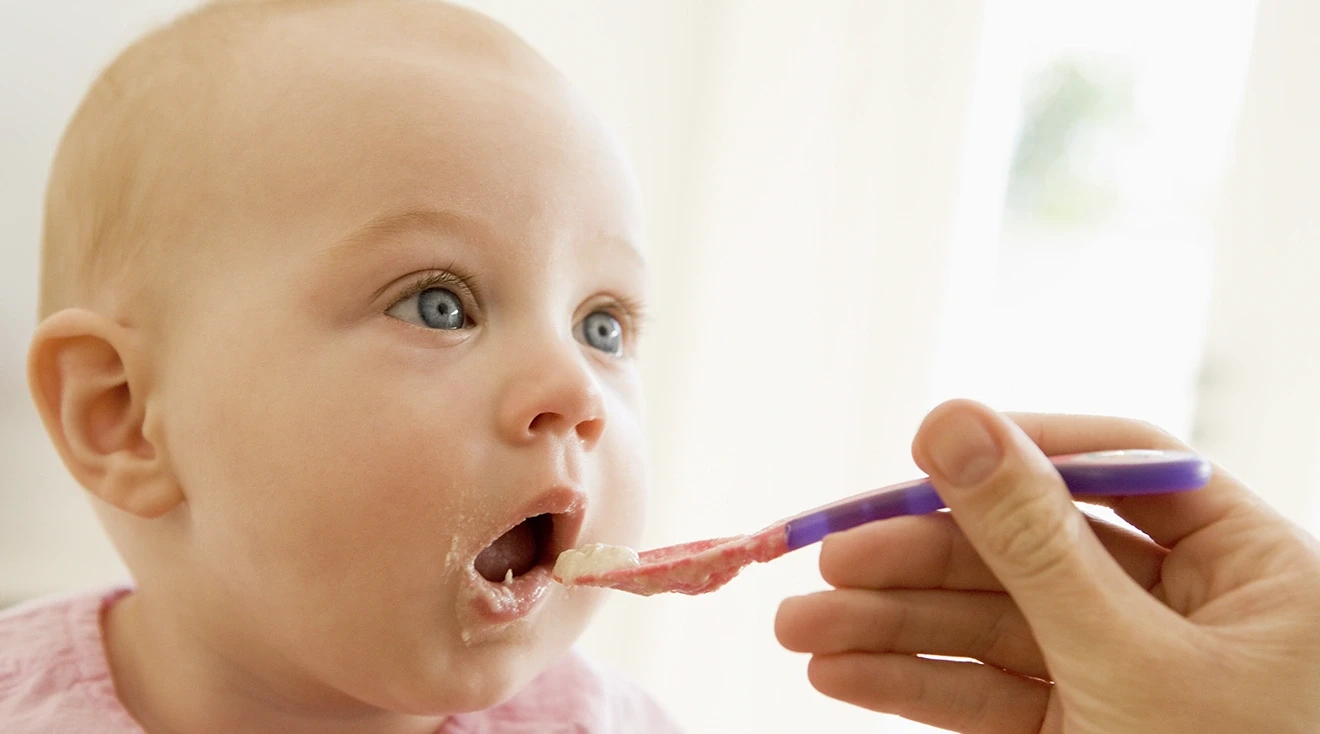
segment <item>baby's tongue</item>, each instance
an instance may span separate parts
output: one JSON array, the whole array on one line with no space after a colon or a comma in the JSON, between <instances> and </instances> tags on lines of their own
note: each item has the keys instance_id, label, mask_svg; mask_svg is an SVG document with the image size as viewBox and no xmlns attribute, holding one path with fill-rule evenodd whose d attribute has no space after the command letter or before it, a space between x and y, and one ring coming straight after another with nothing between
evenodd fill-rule
<instances>
[{"instance_id":1,"label":"baby's tongue","mask_svg":"<svg viewBox=\"0 0 1320 734\"><path fill-rule=\"evenodd\" d=\"M486 579L493 582L504 581L507 571L512 570L514 576L519 576L533 568L537 562L537 542L534 531L527 522L523 522L503 535L478 555L475 561L475 569Z\"/></svg>"}]
</instances>

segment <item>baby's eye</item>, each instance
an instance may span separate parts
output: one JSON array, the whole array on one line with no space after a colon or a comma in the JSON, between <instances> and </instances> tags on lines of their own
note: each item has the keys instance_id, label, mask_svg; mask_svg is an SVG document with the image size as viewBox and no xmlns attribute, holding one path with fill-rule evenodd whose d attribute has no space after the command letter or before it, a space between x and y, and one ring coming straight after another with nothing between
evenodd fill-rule
<instances>
[{"instance_id":1,"label":"baby's eye","mask_svg":"<svg viewBox=\"0 0 1320 734\"><path fill-rule=\"evenodd\" d=\"M581 323L582 339L587 345L613 356L621 356L623 352L623 326L617 318L607 312L597 311L588 315Z\"/></svg>"},{"instance_id":2,"label":"baby's eye","mask_svg":"<svg viewBox=\"0 0 1320 734\"><path fill-rule=\"evenodd\" d=\"M401 300L387 311L388 315L419 326L441 330L455 330L463 328L468 321L460 297L447 288L431 287L420 291Z\"/></svg>"}]
</instances>

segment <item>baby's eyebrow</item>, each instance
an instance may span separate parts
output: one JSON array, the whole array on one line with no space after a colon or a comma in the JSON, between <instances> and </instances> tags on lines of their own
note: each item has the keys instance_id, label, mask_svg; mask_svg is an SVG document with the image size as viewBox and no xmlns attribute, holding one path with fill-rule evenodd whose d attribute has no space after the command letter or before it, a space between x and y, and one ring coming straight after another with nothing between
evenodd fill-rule
<instances>
[{"instance_id":1,"label":"baby's eyebrow","mask_svg":"<svg viewBox=\"0 0 1320 734\"><path fill-rule=\"evenodd\" d=\"M422 208L383 214L373 218L346 236L327 247L324 253L327 259L335 260L365 249L374 243L388 242L410 233L422 232L465 240L480 245L492 245L500 241L496 231L482 219L458 211ZM601 240L612 243L613 247L625 253L635 266L646 269L645 257L637 244L625 237L605 236Z\"/></svg>"},{"instance_id":2,"label":"baby's eyebrow","mask_svg":"<svg viewBox=\"0 0 1320 734\"><path fill-rule=\"evenodd\" d=\"M493 229L479 219L457 211L434 209L411 209L403 211L383 214L373 218L346 236L327 247L324 254L330 258L335 259L345 256L370 244L394 239L406 234L417 232L431 233L455 237L481 243L493 243L497 238Z\"/></svg>"}]
</instances>

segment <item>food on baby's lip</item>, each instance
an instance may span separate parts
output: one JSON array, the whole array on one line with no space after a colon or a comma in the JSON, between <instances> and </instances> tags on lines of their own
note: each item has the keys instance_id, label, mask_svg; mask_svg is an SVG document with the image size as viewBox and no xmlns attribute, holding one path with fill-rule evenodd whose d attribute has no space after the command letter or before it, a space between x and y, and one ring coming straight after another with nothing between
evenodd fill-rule
<instances>
[{"instance_id":1,"label":"food on baby's lip","mask_svg":"<svg viewBox=\"0 0 1320 734\"><path fill-rule=\"evenodd\" d=\"M637 552L629 547L596 543L565 551L559 555L552 574L554 578L567 586L571 586L580 578L586 576L595 576L613 571L639 567L640 560Z\"/></svg>"}]
</instances>

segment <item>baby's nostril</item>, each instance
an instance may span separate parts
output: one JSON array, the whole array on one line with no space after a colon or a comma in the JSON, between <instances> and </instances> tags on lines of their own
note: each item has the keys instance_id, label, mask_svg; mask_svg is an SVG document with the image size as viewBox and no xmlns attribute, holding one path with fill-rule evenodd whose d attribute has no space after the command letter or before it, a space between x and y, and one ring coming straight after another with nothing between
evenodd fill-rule
<instances>
[{"instance_id":1,"label":"baby's nostril","mask_svg":"<svg viewBox=\"0 0 1320 734\"><path fill-rule=\"evenodd\" d=\"M604 428L604 420L597 418L580 422L576 428L577 433L580 439L589 444L594 444L599 440Z\"/></svg>"},{"instance_id":2,"label":"baby's nostril","mask_svg":"<svg viewBox=\"0 0 1320 734\"><path fill-rule=\"evenodd\" d=\"M553 431L556 427L556 423L565 419L557 413L539 413L531 422L528 427L529 432L533 434L549 431Z\"/></svg>"}]
</instances>

